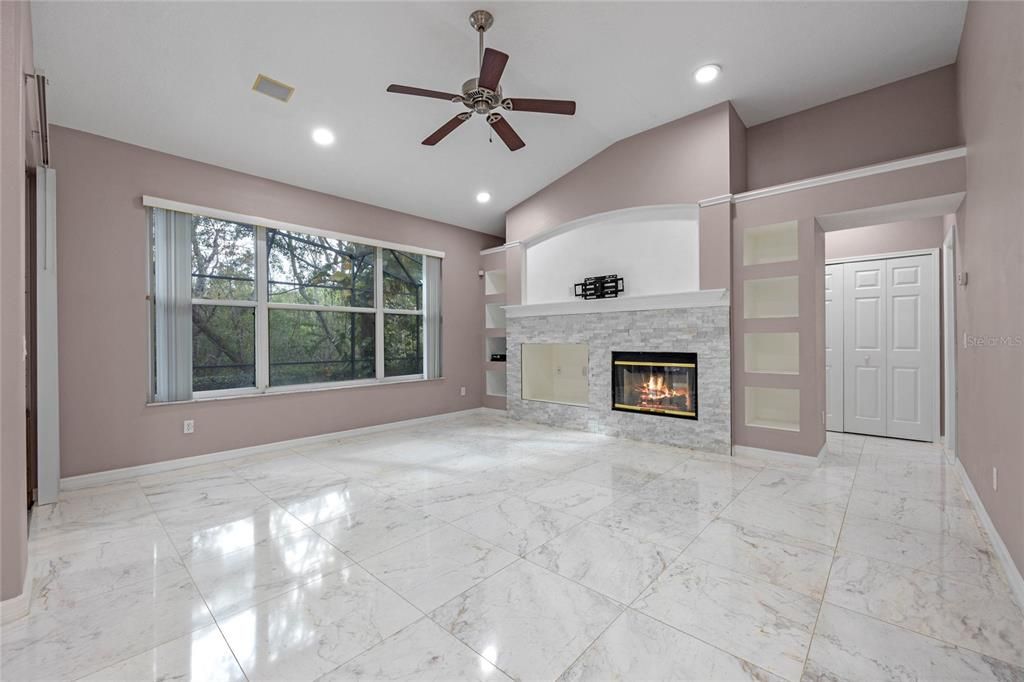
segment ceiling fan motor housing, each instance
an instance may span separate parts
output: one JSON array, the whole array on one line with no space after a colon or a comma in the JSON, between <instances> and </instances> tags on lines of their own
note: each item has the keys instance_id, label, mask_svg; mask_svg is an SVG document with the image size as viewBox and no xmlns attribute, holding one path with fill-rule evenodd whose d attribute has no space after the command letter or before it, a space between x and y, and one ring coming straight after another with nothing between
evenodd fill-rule
<instances>
[{"instance_id":1,"label":"ceiling fan motor housing","mask_svg":"<svg viewBox=\"0 0 1024 682\"><path fill-rule=\"evenodd\" d=\"M478 86L478 78L470 78L463 83L462 87L463 103L476 113L485 114L500 106L502 101L500 85L495 92Z\"/></svg>"}]
</instances>

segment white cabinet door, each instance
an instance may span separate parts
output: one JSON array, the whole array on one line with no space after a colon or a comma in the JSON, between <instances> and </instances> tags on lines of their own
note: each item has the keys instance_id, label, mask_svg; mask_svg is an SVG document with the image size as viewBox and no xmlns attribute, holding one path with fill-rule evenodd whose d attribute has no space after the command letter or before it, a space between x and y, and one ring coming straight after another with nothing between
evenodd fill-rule
<instances>
[{"instance_id":1,"label":"white cabinet door","mask_svg":"<svg viewBox=\"0 0 1024 682\"><path fill-rule=\"evenodd\" d=\"M888 318L885 332L886 348L885 358L887 419L886 424L886 436L929 441L936 435L934 426L938 389L938 352L937 281L934 265L935 259L930 256L916 256L886 260L886 287Z\"/></svg>"},{"instance_id":2,"label":"white cabinet door","mask_svg":"<svg viewBox=\"0 0 1024 682\"><path fill-rule=\"evenodd\" d=\"M844 428L843 391L844 383L843 379L844 363L843 348L844 342L843 335L844 321L843 310L844 306L843 291L843 264L826 265L825 282L825 316L826 320L825 341L826 395L826 430L842 432Z\"/></svg>"},{"instance_id":3,"label":"white cabinet door","mask_svg":"<svg viewBox=\"0 0 1024 682\"><path fill-rule=\"evenodd\" d=\"M844 429L850 432L886 436L886 423L885 350L887 341L886 326L886 260L846 263L844 267L845 310L844 315Z\"/></svg>"}]
</instances>

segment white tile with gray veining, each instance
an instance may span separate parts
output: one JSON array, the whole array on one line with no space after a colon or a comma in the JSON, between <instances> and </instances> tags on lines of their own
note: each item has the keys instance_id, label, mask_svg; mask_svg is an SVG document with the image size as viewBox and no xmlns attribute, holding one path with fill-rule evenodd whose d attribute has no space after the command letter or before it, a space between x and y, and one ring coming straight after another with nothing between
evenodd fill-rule
<instances>
[{"instance_id":1,"label":"white tile with gray veining","mask_svg":"<svg viewBox=\"0 0 1024 682\"><path fill-rule=\"evenodd\" d=\"M629 609L621 615L581 657L559 678L559 682L581 682L591 680L656 680L665 678L708 681L734 682L740 680L755 680L761 682L774 682L782 679L765 670L634 610Z\"/></svg>"},{"instance_id":2,"label":"white tile with gray veining","mask_svg":"<svg viewBox=\"0 0 1024 682\"><path fill-rule=\"evenodd\" d=\"M550 570L623 603L629 604L654 580L662 573L679 552L673 549L641 540L622 532L612 530L605 526L584 522L550 541L526 555L527 559Z\"/></svg>"},{"instance_id":3,"label":"white tile with gray veining","mask_svg":"<svg viewBox=\"0 0 1024 682\"><path fill-rule=\"evenodd\" d=\"M794 680L799 678L821 601L713 564L689 558L684 554L633 603L633 608L701 640L787 679Z\"/></svg>"},{"instance_id":4,"label":"white tile with gray veining","mask_svg":"<svg viewBox=\"0 0 1024 682\"><path fill-rule=\"evenodd\" d=\"M888 680L904 682L915 682L919 680L1018 682L1024 678L1023 668L926 636L826 603L822 608L803 676L804 682L823 680Z\"/></svg>"},{"instance_id":5,"label":"white tile with gray veining","mask_svg":"<svg viewBox=\"0 0 1024 682\"><path fill-rule=\"evenodd\" d=\"M520 560L460 595L429 614L432 620L514 678L531 680L557 678L619 614L624 607L599 594L527 561Z\"/></svg>"},{"instance_id":6,"label":"white tile with gray veining","mask_svg":"<svg viewBox=\"0 0 1024 682\"><path fill-rule=\"evenodd\" d=\"M642 416L630 424L653 428L655 441L686 432L684 447L612 438L630 415L566 428L516 421L490 412L457 415L381 431L284 444L260 454L175 469L99 486L62 491L57 504L33 509L30 527L31 613L1 627L3 679L285 679L674 680L965 679L1024 680L1024 617L953 468L936 446L833 433L821 458L780 462L701 451L702 443L716 443L718 425L693 431L694 422ZM713 400L729 395L712 388Z\"/></svg>"}]
</instances>

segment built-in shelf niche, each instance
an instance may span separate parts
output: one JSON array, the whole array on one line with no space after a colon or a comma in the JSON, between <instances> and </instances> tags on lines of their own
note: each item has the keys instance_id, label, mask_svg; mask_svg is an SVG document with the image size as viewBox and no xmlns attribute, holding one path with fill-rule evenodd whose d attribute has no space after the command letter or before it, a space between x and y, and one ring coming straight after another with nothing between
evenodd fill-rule
<instances>
[{"instance_id":1,"label":"built-in shelf niche","mask_svg":"<svg viewBox=\"0 0 1024 682\"><path fill-rule=\"evenodd\" d=\"M488 270L484 274L485 295L494 295L506 293L507 278L505 270Z\"/></svg>"},{"instance_id":2,"label":"built-in shelf niche","mask_svg":"<svg viewBox=\"0 0 1024 682\"><path fill-rule=\"evenodd\" d=\"M743 247L743 262L744 266L792 261L796 261L799 257L798 242L798 221L793 221L754 227L744 230Z\"/></svg>"},{"instance_id":3,"label":"built-in shelf niche","mask_svg":"<svg viewBox=\"0 0 1024 682\"><path fill-rule=\"evenodd\" d=\"M799 374L799 334L795 332L771 333L744 333L744 351L745 371L749 373L762 373L795 375Z\"/></svg>"},{"instance_id":4,"label":"built-in shelf niche","mask_svg":"<svg viewBox=\"0 0 1024 682\"><path fill-rule=\"evenodd\" d=\"M492 355L498 354L507 355L507 340L505 336L494 336L492 337L485 337L485 359L490 361Z\"/></svg>"},{"instance_id":5,"label":"built-in shelf niche","mask_svg":"<svg viewBox=\"0 0 1024 682\"><path fill-rule=\"evenodd\" d=\"M507 387L506 370L503 368L492 370L487 370L485 374L486 380L486 392L488 396L497 397L506 397Z\"/></svg>"},{"instance_id":6,"label":"built-in shelf niche","mask_svg":"<svg viewBox=\"0 0 1024 682\"><path fill-rule=\"evenodd\" d=\"M744 319L784 318L799 316L799 276L789 276L759 279L744 280L743 301Z\"/></svg>"},{"instance_id":7,"label":"built-in shelf niche","mask_svg":"<svg viewBox=\"0 0 1024 682\"><path fill-rule=\"evenodd\" d=\"M758 387L747 386L745 390L745 422L747 426L775 429L796 432L800 431L800 391L796 389Z\"/></svg>"},{"instance_id":8,"label":"built-in shelf niche","mask_svg":"<svg viewBox=\"0 0 1024 682\"><path fill-rule=\"evenodd\" d=\"M500 303L490 303L485 305L485 327L490 329L505 328L506 324L505 312L503 306L506 304Z\"/></svg>"}]
</instances>

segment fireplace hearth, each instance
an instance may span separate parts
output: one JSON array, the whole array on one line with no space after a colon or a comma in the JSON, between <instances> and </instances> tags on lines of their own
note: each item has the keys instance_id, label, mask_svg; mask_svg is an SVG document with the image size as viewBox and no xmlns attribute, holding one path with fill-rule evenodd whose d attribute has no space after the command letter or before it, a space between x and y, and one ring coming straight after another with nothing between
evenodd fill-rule
<instances>
[{"instance_id":1,"label":"fireplace hearth","mask_svg":"<svg viewBox=\"0 0 1024 682\"><path fill-rule=\"evenodd\" d=\"M697 372L697 353L642 352L624 352L612 351L612 410L696 420L698 415Z\"/></svg>"}]
</instances>

